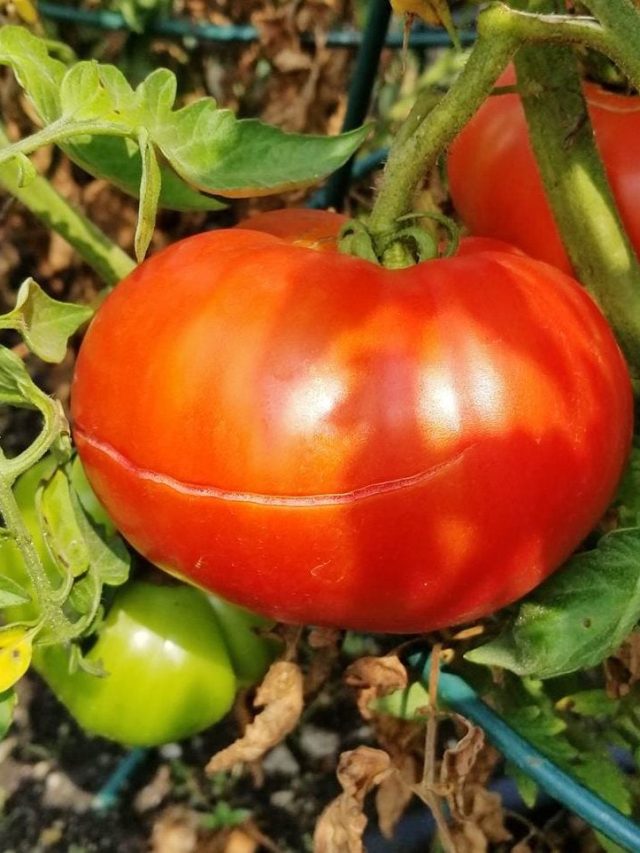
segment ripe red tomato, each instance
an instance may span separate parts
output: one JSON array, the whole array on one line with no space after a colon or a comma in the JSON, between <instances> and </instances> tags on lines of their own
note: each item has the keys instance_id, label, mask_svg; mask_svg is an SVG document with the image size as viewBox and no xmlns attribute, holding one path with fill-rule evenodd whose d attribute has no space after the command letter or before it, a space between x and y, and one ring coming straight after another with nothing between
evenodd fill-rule
<instances>
[{"instance_id":1,"label":"ripe red tomato","mask_svg":"<svg viewBox=\"0 0 640 853\"><path fill-rule=\"evenodd\" d=\"M284 621L393 632L419 632L484 615L528 592L562 562L591 528L611 498L631 441L632 398L626 367L610 331L596 306L574 281L558 271L486 240L466 240L458 256L394 271L336 252L319 252L249 228L206 233L177 243L142 264L109 295L90 327L79 355L72 393L74 436L91 484L126 537L153 562L235 602Z\"/></svg>"},{"instance_id":2,"label":"ripe red tomato","mask_svg":"<svg viewBox=\"0 0 640 853\"><path fill-rule=\"evenodd\" d=\"M459 214L472 233L502 239L517 245L528 254L571 273L571 265L563 246L548 203L529 141L524 111L518 95L506 94L489 98L457 137L451 147L448 159L448 170L452 199ZM613 93L593 83L585 83L584 90L597 144L623 221L636 250L640 251L640 207L637 202L640 189L640 157L637 153L637 140L640 136L640 97ZM511 68L498 80L501 85L514 84L516 72Z\"/></svg>"}]
</instances>

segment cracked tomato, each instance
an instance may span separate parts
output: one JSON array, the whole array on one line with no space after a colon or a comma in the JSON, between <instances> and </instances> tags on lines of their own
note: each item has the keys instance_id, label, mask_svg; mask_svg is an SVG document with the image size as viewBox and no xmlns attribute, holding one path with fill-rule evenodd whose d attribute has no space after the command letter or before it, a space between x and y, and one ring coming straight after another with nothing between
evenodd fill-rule
<instances>
[{"instance_id":1,"label":"cracked tomato","mask_svg":"<svg viewBox=\"0 0 640 853\"><path fill-rule=\"evenodd\" d=\"M519 247L531 256L548 262L569 273L572 269L546 197L529 139L524 111L518 94L502 94L488 99L455 139L449 153L447 167L451 195L456 209L466 225L473 234L505 240ZM640 184L640 158L637 154L637 140L640 135L640 97L610 92L593 83L585 83L584 92L597 144L625 227L636 250L640 250L640 208L637 201ZM515 69L509 68L498 81L501 86L515 84Z\"/></svg>"},{"instance_id":2,"label":"cracked tomato","mask_svg":"<svg viewBox=\"0 0 640 853\"><path fill-rule=\"evenodd\" d=\"M390 632L419 632L485 615L526 593L557 568L593 526L611 499L630 445L632 398L626 366L605 320L588 295L569 276L492 240L465 240L456 256L392 271L353 257L295 244L295 228L274 234L252 230L250 221L239 228L202 234L179 242L144 262L109 295L92 322L80 351L72 391L73 431L89 480L124 535L154 563L228 599L280 620ZM322 213L335 234L342 218ZM290 210L280 215L296 225Z\"/></svg>"}]
</instances>

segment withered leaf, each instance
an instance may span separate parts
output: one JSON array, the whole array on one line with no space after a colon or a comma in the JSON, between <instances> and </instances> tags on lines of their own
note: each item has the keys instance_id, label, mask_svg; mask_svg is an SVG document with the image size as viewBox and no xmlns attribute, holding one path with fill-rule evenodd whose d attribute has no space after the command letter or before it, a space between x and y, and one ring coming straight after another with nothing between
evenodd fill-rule
<instances>
[{"instance_id":1,"label":"withered leaf","mask_svg":"<svg viewBox=\"0 0 640 853\"><path fill-rule=\"evenodd\" d=\"M379 826L381 833L386 837L391 839L397 824L407 807L413 795L412 787L418 780L420 773L420 766L415 756L410 754L402 754L394 763L395 772L389 774L384 777L378 787L375 800Z\"/></svg>"},{"instance_id":2,"label":"withered leaf","mask_svg":"<svg viewBox=\"0 0 640 853\"><path fill-rule=\"evenodd\" d=\"M449 829L456 849L460 853L484 853L489 850L491 845L510 840L512 836L504 824L505 815L499 793L491 792L480 786L468 786L465 792L465 805L466 817L462 823Z\"/></svg>"},{"instance_id":3,"label":"withered leaf","mask_svg":"<svg viewBox=\"0 0 640 853\"><path fill-rule=\"evenodd\" d=\"M322 813L317 823L314 835L314 853L363 853L362 837L368 820L363 811L364 800L369 792L383 781L392 770L388 754L381 750L365 746L361 746L354 750L345 752L341 755L338 766L337 775L343 791Z\"/></svg>"},{"instance_id":4,"label":"withered leaf","mask_svg":"<svg viewBox=\"0 0 640 853\"><path fill-rule=\"evenodd\" d=\"M482 729L473 725L461 715L453 715L458 722L466 728L465 734L454 746L447 749L443 756L440 772L440 786L447 799L452 815L465 819L463 793L465 782L485 744L484 733Z\"/></svg>"},{"instance_id":5,"label":"withered leaf","mask_svg":"<svg viewBox=\"0 0 640 853\"><path fill-rule=\"evenodd\" d=\"M345 670L345 683L359 690L357 701L360 712L365 719L369 719L374 715L369 706L376 699L406 687L408 683L407 670L396 655L378 657L369 656L358 659Z\"/></svg>"},{"instance_id":6,"label":"withered leaf","mask_svg":"<svg viewBox=\"0 0 640 853\"><path fill-rule=\"evenodd\" d=\"M271 666L257 691L254 706L263 709L247 727L242 737L215 755L207 765L206 771L211 774L230 769L236 763L257 761L270 749L282 741L296 726L303 709L303 676L298 665L288 661L277 661Z\"/></svg>"},{"instance_id":7,"label":"withered leaf","mask_svg":"<svg viewBox=\"0 0 640 853\"><path fill-rule=\"evenodd\" d=\"M308 638L308 644L315 652L312 658L305 677L304 688L305 697L318 691L330 675L334 664L339 655L342 632L334 629L326 628L315 628L310 631Z\"/></svg>"}]
</instances>

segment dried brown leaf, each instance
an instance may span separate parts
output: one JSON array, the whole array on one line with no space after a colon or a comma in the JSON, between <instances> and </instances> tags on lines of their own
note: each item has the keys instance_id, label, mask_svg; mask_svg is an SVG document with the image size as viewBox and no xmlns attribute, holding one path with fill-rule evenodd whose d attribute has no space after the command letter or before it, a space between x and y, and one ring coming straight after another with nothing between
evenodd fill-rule
<instances>
[{"instance_id":1,"label":"dried brown leaf","mask_svg":"<svg viewBox=\"0 0 640 853\"><path fill-rule=\"evenodd\" d=\"M198 828L200 821L195 812L183 806L173 806L162 813L154 824L151 838L150 853L196 853L198 842Z\"/></svg>"},{"instance_id":2,"label":"dried brown leaf","mask_svg":"<svg viewBox=\"0 0 640 853\"><path fill-rule=\"evenodd\" d=\"M321 814L314 833L314 853L363 853L362 837L368 820L363 811L363 804L368 793L381 782L391 771L390 758L386 752L366 746L361 746L354 750L342 753L339 761L337 775L343 791Z\"/></svg>"},{"instance_id":3,"label":"dried brown leaf","mask_svg":"<svg viewBox=\"0 0 640 853\"><path fill-rule=\"evenodd\" d=\"M376 792L376 807L380 831L386 837L391 839L397 824L407 807L413 795L412 787L417 782L420 772L420 766L414 755L407 754L400 755L393 768L396 772L388 774L380 783Z\"/></svg>"},{"instance_id":4,"label":"dried brown leaf","mask_svg":"<svg viewBox=\"0 0 640 853\"><path fill-rule=\"evenodd\" d=\"M464 735L454 746L447 749L444 753L440 770L440 790L446 797L452 814L461 819L466 818L463 793L465 784L470 773L473 768L485 742L483 729L473 725L461 715L454 715L455 719L466 728Z\"/></svg>"},{"instance_id":5,"label":"dried brown leaf","mask_svg":"<svg viewBox=\"0 0 640 853\"><path fill-rule=\"evenodd\" d=\"M490 845L510 840L512 836L504 824L505 815L499 794L488 791L480 786L472 786L465 789L465 805L466 817L462 823L449 829L456 849L460 853L483 853L490 849Z\"/></svg>"},{"instance_id":6,"label":"dried brown leaf","mask_svg":"<svg viewBox=\"0 0 640 853\"><path fill-rule=\"evenodd\" d=\"M372 656L360 658L348 667L345 673L345 680L346 684L358 690L357 704L361 714L366 719L372 719L373 713L369 706L374 700L408 686L408 677L406 669L397 656L390 655L381 657Z\"/></svg>"},{"instance_id":7,"label":"dried brown leaf","mask_svg":"<svg viewBox=\"0 0 640 853\"><path fill-rule=\"evenodd\" d=\"M271 666L257 692L254 703L255 707L263 709L247 727L242 737L214 756L206 767L206 771L211 774L230 769L236 763L257 761L270 749L282 741L296 726L303 709L303 677L299 666L289 661L278 661Z\"/></svg>"},{"instance_id":8,"label":"dried brown leaf","mask_svg":"<svg viewBox=\"0 0 640 853\"><path fill-rule=\"evenodd\" d=\"M305 696L316 693L329 677L340 652L340 643L342 636L342 632L334 629L324 628L315 628L310 631L308 638L308 644L315 651L305 676L304 689Z\"/></svg>"}]
</instances>

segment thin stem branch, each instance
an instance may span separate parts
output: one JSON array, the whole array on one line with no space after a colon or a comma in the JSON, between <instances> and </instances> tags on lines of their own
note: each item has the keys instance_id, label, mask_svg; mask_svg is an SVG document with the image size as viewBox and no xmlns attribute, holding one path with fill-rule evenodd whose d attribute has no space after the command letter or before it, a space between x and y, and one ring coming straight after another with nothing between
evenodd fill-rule
<instances>
[{"instance_id":1,"label":"thin stem branch","mask_svg":"<svg viewBox=\"0 0 640 853\"><path fill-rule=\"evenodd\" d=\"M0 150L0 166L20 154L28 155L45 146L53 143L57 144L85 134L93 136L118 136L125 137L131 135L131 131L115 123L98 122L94 120L75 122L62 118L43 128L43 129L5 147Z\"/></svg>"},{"instance_id":2,"label":"thin stem branch","mask_svg":"<svg viewBox=\"0 0 640 853\"><path fill-rule=\"evenodd\" d=\"M80 212L70 205L51 185L43 176L36 176L25 186L20 186L16 170L11 163L6 163L0 167L0 186L19 201L48 227L60 234L77 251L80 256L96 273L107 286L113 286L126 276L135 266L134 261L118 245L114 243L94 224ZM8 145L9 141L0 126L0 147Z\"/></svg>"},{"instance_id":3,"label":"thin stem branch","mask_svg":"<svg viewBox=\"0 0 640 853\"><path fill-rule=\"evenodd\" d=\"M517 46L517 41L507 36L498 40L493 39L484 26L488 10L478 20L478 39L465 67L449 91L425 118L421 113L423 109L422 99L417 102L407 120L416 129L412 135L402 133L397 144L392 147L379 194L373 208L369 224L374 239L388 233L393 229L398 218L412 210L415 193L443 150L453 139L489 94L495 82L510 60Z\"/></svg>"}]
</instances>

